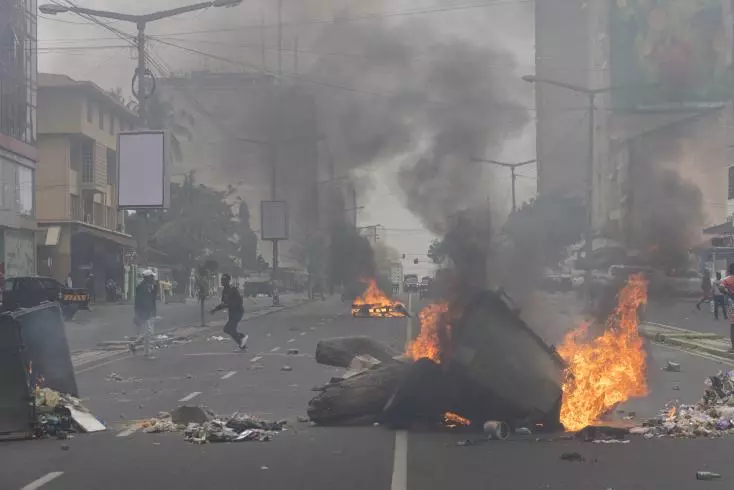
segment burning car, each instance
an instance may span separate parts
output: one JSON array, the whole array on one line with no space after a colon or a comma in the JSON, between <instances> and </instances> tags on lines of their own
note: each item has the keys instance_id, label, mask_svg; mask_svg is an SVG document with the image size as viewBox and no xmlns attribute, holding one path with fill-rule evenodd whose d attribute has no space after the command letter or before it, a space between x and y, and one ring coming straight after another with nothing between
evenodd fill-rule
<instances>
[{"instance_id":1,"label":"burning car","mask_svg":"<svg viewBox=\"0 0 734 490\"><path fill-rule=\"evenodd\" d=\"M399 301L390 299L377 285L376 280L371 279L367 281L368 286L362 295L355 298L352 304L352 314L354 317L367 318L400 318L410 316L404 305Z\"/></svg>"}]
</instances>

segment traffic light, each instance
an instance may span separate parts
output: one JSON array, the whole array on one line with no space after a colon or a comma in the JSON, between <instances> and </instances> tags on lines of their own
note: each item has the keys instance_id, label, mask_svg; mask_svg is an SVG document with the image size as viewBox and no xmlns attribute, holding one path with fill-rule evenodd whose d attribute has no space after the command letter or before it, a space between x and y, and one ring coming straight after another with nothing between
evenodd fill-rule
<instances>
[{"instance_id":1,"label":"traffic light","mask_svg":"<svg viewBox=\"0 0 734 490\"><path fill-rule=\"evenodd\" d=\"M418 263L419 265L419 259L417 258L415 258L413 262L413 263L417 265Z\"/></svg>"}]
</instances>

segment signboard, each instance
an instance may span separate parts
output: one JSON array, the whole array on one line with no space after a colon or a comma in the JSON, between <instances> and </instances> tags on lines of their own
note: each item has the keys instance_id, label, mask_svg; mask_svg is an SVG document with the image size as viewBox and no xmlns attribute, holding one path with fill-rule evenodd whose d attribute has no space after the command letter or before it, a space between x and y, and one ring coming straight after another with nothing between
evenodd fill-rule
<instances>
[{"instance_id":1,"label":"signboard","mask_svg":"<svg viewBox=\"0 0 734 490\"><path fill-rule=\"evenodd\" d=\"M284 201L261 201L261 240L288 240L288 222L287 203Z\"/></svg>"},{"instance_id":2,"label":"signboard","mask_svg":"<svg viewBox=\"0 0 734 490\"><path fill-rule=\"evenodd\" d=\"M615 0L610 3L610 45L611 85L618 88L612 92L613 106L617 108L641 110L674 110L716 107L731 98L731 56L732 46L731 31L727 23L730 18L730 7L722 0Z\"/></svg>"},{"instance_id":3,"label":"signboard","mask_svg":"<svg viewBox=\"0 0 734 490\"><path fill-rule=\"evenodd\" d=\"M165 209L169 207L170 193L170 185L168 173L169 146L168 135L163 131L140 131L122 132L118 134L117 143L118 167L118 209Z\"/></svg>"},{"instance_id":4,"label":"signboard","mask_svg":"<svg viewBox=\"0 0 734 490\"><path fill-rule=\"evenodd\" d=\"M390 270L391 282L394 284L401 284L403 281L403 271L402 264L398 263L393 263Z\"/></svg>"}]
</instances>

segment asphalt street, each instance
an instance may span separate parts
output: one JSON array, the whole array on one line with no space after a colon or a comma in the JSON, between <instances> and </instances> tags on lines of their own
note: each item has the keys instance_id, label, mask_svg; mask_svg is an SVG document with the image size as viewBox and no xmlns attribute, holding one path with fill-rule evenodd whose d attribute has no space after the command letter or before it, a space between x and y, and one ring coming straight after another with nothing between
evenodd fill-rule
<instances>
[{"instance_id":1,"label":"asphalt street","mask_svg":"<svg viewBox=\"0 0 734 490\"><path fill-rule=\"evenodd\" d=\"M79 310L72 320L67 322L67 338L71 351L75 352L96 347L100 342L120 340L127 336L135 335L136 329L133 323L133 306L129 304L113 304L109 305L93 305L90 311ZM158 304L158 310L159 320L156 325L156 330L161 331L176 328L196 326L200 325L200 311L198 303L192 302L180 303ZM272 298L263 297L261 298L245 298L245 309L249 312L265 310L272 307ZM210 309L218 299L211 299L207 305ZM281 300L288 302L292 295L284 295Z\"/></svg>"},{"instance_id":2,"label":"asphalt street","mask_svg":"<svg viewBox=\"0 0 734 490\"><path fill-rule=\"evenodd\" d=\"M729 323L722 318L715 320L708 304L701 305L701 311L695 307L697 300L683 299L677 300L650 302L647 309L646 316L646 320L685 329L697 331L705 333L714 333L729 338Z\"/></svg>"},{"instance_id":3,"label":"asphalt street","mask_svg":"<svg viewBox=\"0 0 734 490\"><path fill-rule=\"evenodd\" d=\"M463 447L456 443L476 436L455 431L398 433L379 427L312 427L295 420L304 413L314 387L342 371L316 364L312 356L319 338L365 334L402 350L407 334L418 332L407 319L353 319L346 304L333 299L299 306L241 323L240 328L250 334L250 351L236 354L232 342L212 339L218 330L160 351L157 359L148 361L136 356L124 356L78 371L77 380L86 405L110 427L106 433L77 436L69 441L45 440L0 443L0 489L190 489L214 488L341 490L350 489L431 490L487 488L514 490L544 489L597 490L732 488L734 484L732 440L646 440L634 437L629 444L605 445L555 439L540 443L533 435ZM195 445L185 442L181 433L148 434L135 429L134 422L183 404L205 404L219 413L244 412L275 420L292 420L291 428L270 442ZM655 415L669 400L695 401L702 393L704 377L731 365L652 344L649 348L650 395L619 409L637 412L637 419ZM694 478L698 469L722 473L722 481L700 482ZM569 462L559 459L562 452L578 451L586 461ZM669 359L681 363L681 373L669 373L661 369ZM107 379L112 371L125 381ZM298 355L286 354L292 348L300 350Z\"/></svg>"}]
</instances>

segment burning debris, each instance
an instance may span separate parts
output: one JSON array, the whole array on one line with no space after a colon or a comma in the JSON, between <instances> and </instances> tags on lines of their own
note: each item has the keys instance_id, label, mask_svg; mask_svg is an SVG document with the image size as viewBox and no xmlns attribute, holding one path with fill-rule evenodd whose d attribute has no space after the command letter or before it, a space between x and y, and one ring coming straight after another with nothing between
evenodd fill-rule
<instances>
[{"instance_id":1,"label":"burning debris","mask_svg":"<svg viewBox=\"0 0 734 490\"><path fill-rule=\"evenodd\" d=\"M356 356L370 356L369 362L360 362L358 369L317 389L320 393L309 403L308 416L314 423L322 425L361 424L379 422L394 427L407 427L416 422L433 426L473 427L478 429L487 420L506 421L506 427L541 424L550 430L557 429L561 399L562 363L553 349L544 344L525 324L514 309L507 305L501 294L489 291L479 294L462 308L463 315L452 314L449 304L441 303L427 306L418 316L421 328L420 334L407 348L404 355L396 355L388 346L363 338L329 339L320 342L315 356L318 363L348 368ZM511 345L515 355L512 359L504 355Z\"/></svg>"},{"instance_id":2,"label":"burning debris","mask_svg":"<svg viewBox=\"0 0 734 490\"><path fill-rule=\"evenodd\" d=\"M352 314L354 317L367 318L400 318L409 316L409 313L403 304L399 301L388 298L386 294L380 290L375 279L369 279L367 288L363 294L355 299L352 304Z\"/></svg>"},{"instance_id":3,"label":"burning debris","mask_svg":"<svg viewBox=\"0 0 734 490\"><path fill-rule=\"evenodd\" d=\"M647 395L645 352L642 339L638 331L638 308L647 302L647 284L642 275L634 275L621 291L617 308L607 322L605 334L590 341L584 341L587 331L587 325L568 333L558 352L567 365L563 387L563 401L560 414L561 423L568 431L578 431L594 423L617 405L632 398Z\"/></svg>"},{"instance_id":4,"label":"burning debris","mask_svg":"<svg viewBox=\"0 0 734 490\"><path fill-rule=\"evenodd\" d=\"M285 430L287 423L284 421L272 422L249 415L236 412L232 416L225 417L216 415L204 407L192 407L182 406L170 413L164 412L159 413L157 417L142 421L140 425L146 433L183 432L186 441L197 444L221 442L235 442L256 441L263 442L272 440L277 433Z\"/></svg>"}]
</instances>

